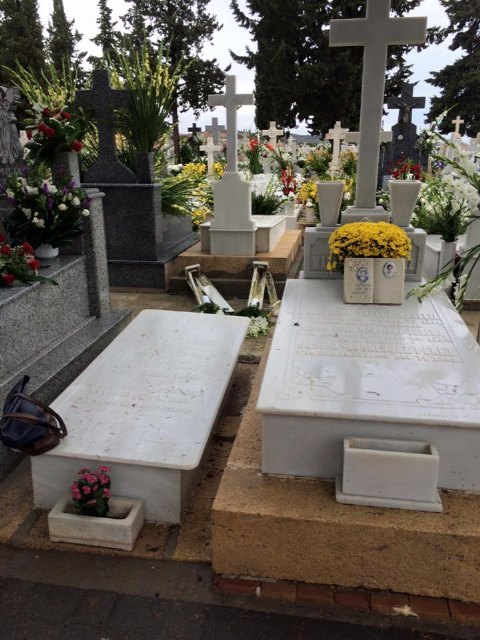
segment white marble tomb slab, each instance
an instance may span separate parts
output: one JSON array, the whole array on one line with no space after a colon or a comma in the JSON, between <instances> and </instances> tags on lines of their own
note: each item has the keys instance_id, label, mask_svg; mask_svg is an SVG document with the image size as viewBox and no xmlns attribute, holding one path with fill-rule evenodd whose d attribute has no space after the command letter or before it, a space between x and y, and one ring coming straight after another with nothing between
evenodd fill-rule
<instances>
[{"instance_id":1,"label":"white marble tomb slab","mask_svg":"<svg viewBox=\"0 0 480 640\"><path fill-rule=\"evenodd\" d=\"M112 495L144 499L146 520L161 522L179 522L205 448L236 364L249 322L247 318L168 311L144 310L130 324L51 405L65 420L69 433L56 449L31 460L35 507L50 508L77 477L77 471L84 466L92 468L104 463L111 467Z\"/></svg>"},{"instance_id":2,"label":"white marble tomb slab","mask_svg":"<svg viewBox=\"0 0 480 640\"><path fill-rule=\"evenodd\" d=\"M333 478L342 473L343 439L357 437L422 441L436 446L440 455L439 487L467 491L480 491L480 349L463 321L443 293L436 294L420 303L413 297L398 307L342 304L342 281L310 280L288 280L256 409L262 414L263 432L262 469L265 473Z\"/></svg>"}]
</instances>

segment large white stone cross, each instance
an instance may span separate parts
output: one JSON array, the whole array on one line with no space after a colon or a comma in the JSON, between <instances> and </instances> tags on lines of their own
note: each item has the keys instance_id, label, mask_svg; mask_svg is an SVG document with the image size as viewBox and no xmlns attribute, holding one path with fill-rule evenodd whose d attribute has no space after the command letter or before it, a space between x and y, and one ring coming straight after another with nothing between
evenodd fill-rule
<instances>
[{"instance_id":1,"label":"large white stone cross","mask_svg":"<svg viewBox=\"0 0 480 640\"><path fill-rule=\"evenodd\" d=\"M203 151L207 153L207 167L208 175L213 175L214 171L213 170L214 160L215 162L214 154L216 151L220 151L222 147L219 145L215 145L213 141L213 137L209 136L208 135L206 144L200 146L200 151Z\"/></svg>"},{"instance_id":2,"label":"large white stone cross","mask_svg":"<svg viewBox=\"0 0 480 640\"><path fill-rule=\"evenodd\" d=\"M345 137L345 141L350 144L359 144L360 136L360 132L348 131ZM380 143L386 143L392 141L392 131L380 131Z\"/></svg>"},{"instance_id":3,"label":"large white stone cross","mask_svg":"<svg viewBox=\"0 0 480 640\"><path fill-rule=\"evenodd\" d=\"M269 129L263 130L261 132L263 136L268 136L271 145L275 150L277 147L277 138L284 134L284 130L276 128L276 121L270 121L269 125Z\"/></svg>"},{"instance_id":4,"label":"large white stone cross","mask_svg":"<svg viewBox=\"0 0 480 640\"><path fill-rule=\"evenodd\" d=\"M422 44L426 37L427 18L422 17L390 18L390 0L367 0L366 18L331 20L330 25L330 46L364 46L364 56L361 104L359 149L355 209L374 209L380 148L380 135L383 111L386 68L388 45Z\"/></svg>"},{"instance_id":5,"label":"large white stone cross","mask_svg":"<svg viewBox=\"0 0 480 640\"><path fill-rule=\"evenodd\" d=\"M455 125L454 136L455 138L459 138L461 137L460 130L460 125L464 123L464 119L460 119L460 118L459 114L455 119L450 122L454 125Z\"/></svg>"},{"instance_id":6,"label":"large white stone cross","mask_svg":"<svg viewBox=\"0 0 480 640\"><path fill-rule=\"evenodd\" d=\"M237 109L243 105L254 105L254 98L252 94L236 94L236 76L232 75L226 75L226 87L225 94L208 96L208 104L211 106L225 106L227 113L227 172L237 172L238 168L237 149Z\"/></svg>"},{"instance_id":7,"label":"large white stone cross","mask_svg":"<svg viewBox=\"0 0 480 640\"><path fill-rule=\"evenodd\" d=\"M325 139L332 140L332 159L329 165L330 171L337 171L339 168L339 157L341 145L341 141L345 139L348 129L342 128L340 121L336 121L334 128L329 129L329 130L325 136Z\"/></svg>"}]
</instances>

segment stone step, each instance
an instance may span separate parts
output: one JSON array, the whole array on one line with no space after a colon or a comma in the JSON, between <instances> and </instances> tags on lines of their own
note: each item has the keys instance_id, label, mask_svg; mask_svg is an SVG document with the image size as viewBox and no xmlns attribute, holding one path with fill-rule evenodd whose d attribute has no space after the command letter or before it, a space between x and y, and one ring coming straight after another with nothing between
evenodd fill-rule
<instances>
[{"instance_id":1,"label":"stone step","mask_svg":"<svg viewBox=\"0 0 480 640\"><path fill-rule=\"evenodd\" d=\"M44 276L53 278L59 285L35 283L30 287L0 288L0 323L2 346L2 356L0 360L0 382L18 370L19 366L38 356L53 343L63 339L76 331L86 322L90 315L85 258L81 256L61 256L50 261L43 260L45 267L39 272Z\"/></svg>"}]
</instances>

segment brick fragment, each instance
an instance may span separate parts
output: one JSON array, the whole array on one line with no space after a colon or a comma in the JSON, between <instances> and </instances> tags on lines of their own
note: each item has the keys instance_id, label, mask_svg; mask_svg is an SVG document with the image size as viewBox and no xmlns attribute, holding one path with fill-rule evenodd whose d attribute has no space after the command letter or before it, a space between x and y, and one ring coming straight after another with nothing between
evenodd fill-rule
<instances>
[{"instance_id":1,"label":"brick fragment","mask_svg":"<svg viewBox=\"0 0 480 640\"><path fill-rule=\"evenodd\" d=\"M279 581L275 582L261 582L261 591L260 593L261 597L293 602L296 600L296 585L294 582L284 581Z\"/></svg>"},{"instance_id":2,"label":"brick fragment","mask_svg":"<svg viewBox=\"0 0 480 640\"><path fill-rule=\"evenodd\" d=\"M401 608L409 605L408 594L395 593L384 591L372 591L371 594L370 605L370 609L372 612L390 615L397 615L393 608Z\"/></svg>"},{"instance_id":3,"label":"brick fragment","mask_svg":"<svg viewBox=\"0 0 480 640\"><path fill-rule=\"evenodd\" d=\"M258 586L260 586L260 581L240 578L228 578L218 575L214 575L212 582L212 586L214 590L232 594L254 595Z\"/></svg>"},{"instance_id":4,"label":"brick fragment","mask_svg":"<svg viewBox=\"0 0 480 640\"><path fill-rule=\"evenodd\" d=\"M455 600L448 600L452 621L457 623L475 626L480 626L480 604L466 602Z\"/></svg>"}]
</instances>

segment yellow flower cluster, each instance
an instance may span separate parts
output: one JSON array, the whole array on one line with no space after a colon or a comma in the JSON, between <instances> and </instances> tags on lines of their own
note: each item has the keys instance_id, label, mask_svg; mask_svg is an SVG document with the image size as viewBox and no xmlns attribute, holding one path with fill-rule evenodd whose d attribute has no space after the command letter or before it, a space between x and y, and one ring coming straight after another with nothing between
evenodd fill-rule
<instances>
[{"instance_id":1,"label":"yellow flower cluster","mask_svg":"<svg viewBox=\"0 0 480 640\"><path fill-rule=\"evenodd\" d=\"M341 270L345 257L371 257L394 258L404 258L409 259L411 254L411 242L404 230L397 226L386 222L369 222L365 221L347 224L340 227L332 233L329 239L329 246L330 254L327 269L331 271Z\"/></svg>"},{"instance_id":2,"label":"yellow flower cluster","mask_svg":"<svg viewBox=\"0 0 480 640\"><path fill-rule=\"evenodd\" d=\"M221 162L216 162L213 165L214 176L221 178L225 170L225 165Z\"/></svg>"},{"instance_id":3,"label":"yellow flower cluster","mask_svg":"<svg viewBox=\"0 0 480 640\"><path fill-rule=\"evenodd\" d=\"M211 217L211 210L205 206L201 206L194 209L191 214L193 227L196 229L204 222Z\"/></svg>"},{"instance_id":4,"label":"yellow flower cluster","mask_svg":"<svg viewBox=\"0 0 480 640\"><path fill-rule=\"evenodd\" d=\"M300 200L304 205L307 201L316 202L317 196L317 191L316 182L312 181L307 181L302 184L299 190L298 196Z\"/></svg>"},{"instance_id":5,"label":"yellow flower cluster","mask_svg":"<svg viewBox=\"0 0 480 640\"><path fill-rule=\"evenodd\" d=\"M193 162L184 165L182 172L185 176L192 178L197 180L203 178L206 173L206 165L203 163L193 163Z\"/></svg>"}]
</instances>

